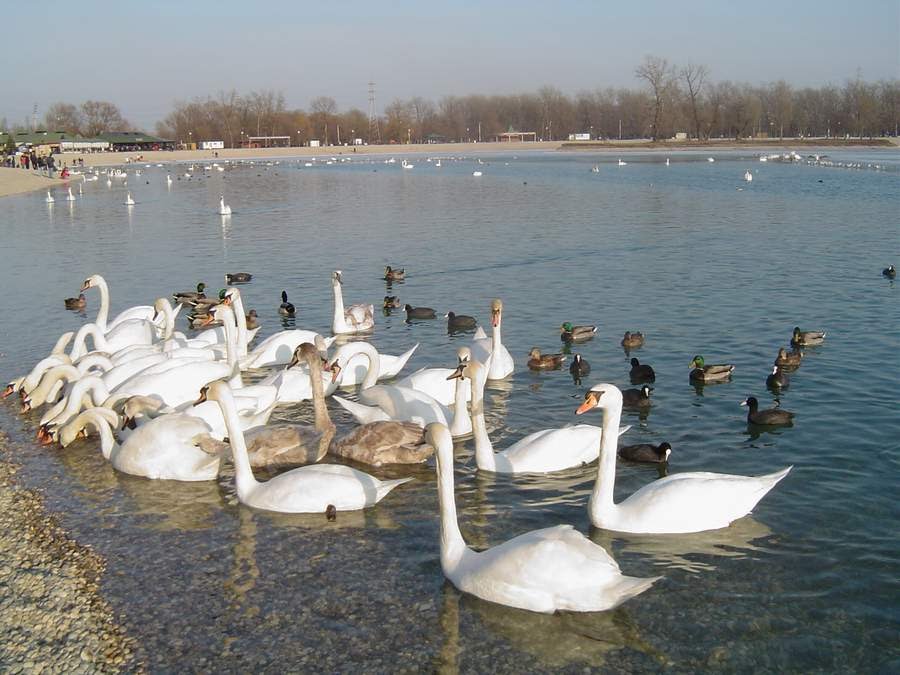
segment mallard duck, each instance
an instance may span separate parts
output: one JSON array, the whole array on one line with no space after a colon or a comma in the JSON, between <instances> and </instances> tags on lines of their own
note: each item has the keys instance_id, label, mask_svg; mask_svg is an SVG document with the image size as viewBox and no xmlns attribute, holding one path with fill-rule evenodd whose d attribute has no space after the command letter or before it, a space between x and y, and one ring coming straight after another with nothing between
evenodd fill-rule
<instances>
[{"instance_id":1,"label":"mallard duck","mask_svg":"<svg viewBox=\"0 0 900 675\"><path fill-rule=\"evenodd\" d=\"M622 391L623 407L644 409L651 406L650 392L654 390L646 384L639 389L627 389Z\"/></svg>"},{"instance_id":2,"label":"mallard duck","mask_svg":"<svg viewBox=\"0 0 900 675\"><path fill-rule=\"evenodd\" d=\"M474 317L467 315L457 315L451 311L447 313L446 317L448 321L448 331L452 331L472 329L476 327L477 323Z\"/></svg>"},{"instance_id":3,"label":"mallard duck","mask_svg":"<svg viewBox=\"0 0 900 675\"><path fill-rule=\"evenodd\" d=\"M882 273L885 277L893 279L896 278L896 270L894 265L889 265L887 268L883 269Z\"/></svg>"},{"instance_id":4,"label":"mallard duck","mask_svg":"<svg viewBox=\"0 0 900 675\"><path fill-rule=\"evenodd\" d=\"M86 308L86 299L84 294L80 293L78 297L74 298L65 298L64 300L65 308L72 310L80 310Z\"/></svg>"},{"instance_id":5,"label":"mallard duck","mask_svg":"<svg viewBox=\"0 0 900 675\"><path fill-rule=\"evenodd\" d=\"M385 309L393 309L403 307L398 296L384 296L383 307Z\"/></svg>"},{"instance_id":6,"label":"mallard duck","mask_svg":"<svg viewBox=\"0 0 900 675\"><path fill-rule=\"evenodd\" d=\"M823 331L801 331L799 327L794 327L792 335L791 346L798 347L822 344L827 334Z\"/></svg>"},{"instance_id":7,"label":"mallard duck","mask_svg":"<svg viewBox=\"0 0 900 675\"><path fill-rule=\"evenodd\" d=\"M387 281L399 281L405 279L405 269L394 269L390 266L385 266L384 276L383 279Z\"/></svg>"},{"instance_id":8,"label":"mallard duck","mask_svg":"<svg viewBox=\"0 0 900 675\"><path fill-rule=\"evenodd\" d=\"M667 442L663 442L656 446L649 444L638 444L625 446L621 446L618 450L618 456L626 461L645 463L666 463L672 451L671 445Z\"/></svg>"},{"instance_id":9,"label":"mallard duck","mask_svg":"<svg viewBox=\"0 0 900 675\"><path fill-rule=\"evenodd\" d=\"M591 339L596 331L596 326L590 325L574 325L570 322L564 322L560 328L560 337L563 342L579 342Z\"/></svg>"},{"instance_id":10,"label":"mallard duck","mask_svg":"<svg viewBox=\"0 0 900 675\"><path fill-rule=\"evenodd\" d=\"M258 315L255 309L250 309L248 313L245 314L246 324L247 329L251 330L255 329L259 327L258 319Z\"/></svg>"},{"instance_id":11,"label":"mallard duck","mask_svg":"<svg viewBox=\"0 0 900 675\"><path fill-rule=\"evenodd\" d=\"M689 377L691 382L699 382L703 383L724 381L730 379L735 366L730 364L714 364L706 365L702 355L695 355L689 365L692 369Z\"/></svg>"},{"instance_id":12,"label":"mallard duck","mask_svg":"<svg viewBox=\"0 0 900 675\"><path fill-rule=\"evenodd\" d=\"M434 319L436 316L435 310L427 307L413 307L406 303L405 308L407 319Z\"/></svg>"},{"instance_id":13,"label":"mallard duck","mask_svg":"<svg viewBox=\"0 0 900 675\"><path fill-rule=\"evenodd\" d=\"M783 372L782 368L778 365L774 365L772 372L766 379L766 387L772 390L778 390L786 388L789 386L789 378L787 374Z\"/></svg>"},{"instance_id":14,"label":"mallard duck","mask_svg":"<svg viewBox=\"0 0 900 675\"><path fill-rule=\"evenodd\" d=\"M789 352L783 347L779 349L778 355L774 363L779 366L784 367L791 367L795 368L800 366L802 357L803 356L802 351L795 351Z\"/></svg>"},{"instance_id":15,"label":"mallard duck","mask_svg":"<svg viewBox=\"0 0 900 675\"><path fill-rule=\"evenodd\" d=\"M640 332L630 332L626 331L620 344L626 348L637 348L643 346L644 342L644 335Z\"/></svg>"},{"instance_id":16,"label":"mallard duck","mask_svg":"<svg viewBox=\"0 0 900 675\"><path fill-rule=\"evenodd\" d=\"M573 360L569 367L569 371L577 383L583 377L589 374L591 370L591 366L580 354L576 353L573 357Z\"/></svg>"},{"instance_id":17,"label":"mallard duck","mask_svg":"<svg viewBox=\"0 0 900 675\"><path fill-rule=\"evenodd\" d=\"M648 365L642 365L637 358L631 358L630 361L631 366L630 377L632 384L636 384L644 382L655 382L655 373L652 367Z\"/></svg>"},{"instance_id":18,"label":"mallard duck","mask_svg":"<svg viewBox=\"0 0 900 675\"><path fill-rule=\"evenodd\" d=\"M288 302L288 298L287 294L284 289L281 294L282 303L279 307L279 314L290 317L295 317L295 308L292 303Z\"/></svg>"},{"instance_id":19,"label":"mallard duck","mask_svg":"<svg viewBox=\"0 0 900 675\"><path fill-rule=\"evenodd\" d=\"M200 300L206 298L204 291L206 286L202 281L196 285L196 291L186 291L173 293L173 298L176 303L187 303L193 300Z\"/></svg>"},{"instance_id":20,"label":"mallard duck","mask_svg":"<svg viewBox=\"0 0 900 675\"><path fill-rule=\"evenodd\" d=\"M223 325L222 321L211 320L211 318L208 312L202 312L200 313L192 313L186 318L191 329L196 329L215 328Z\"/></svg>"},{"instance_id":21,"label":"mallard duck","mask_svg":"<svg viewBox=\"0 0 900 675\"><path fill-rule=\"evenodd\" d=\"M213 307L219 304L225 298L226 292L225 288L219 290L215 297L204 297L185 301L184 303L193 307L193 312L202 314L207 312Z\"/></svg>"},{"instance_id":22,"label":"mallard duck","mask_svg":"<svg viewBox=\"0 0 900 675\"><path fill-rule=\"evenodd\" d=\"M226 284L231 285L241 283L247 283L251 281L253 275L249 273L243 272L239 272L237 273L226 273L225 278Z\"/></svg>"},{"instance_id":23,"label":"mallard duck","mask_svg":"<svg viewBox=\"0 0 900 675\"><path fill-rule=\"evenodd\" d=\"M795 413L777 408L758 410L758 402L755 397L750 396L740 404L748 407L747 422L751 424L772 426L777 425L784 425L791 424Z\"/></svg>"},{"instance_id":24,"label":"mallard duck","mask_svg":"<svg viewBox=\"0 0 900 675\"><path fill-rule=\"evenodd\" d=\"M529 353L528 367L533 370L546 370L559 368L566 358L564 354L560 353L550 354L542 354L538 348L532 348Z\"/></svg>"}]
</instances>

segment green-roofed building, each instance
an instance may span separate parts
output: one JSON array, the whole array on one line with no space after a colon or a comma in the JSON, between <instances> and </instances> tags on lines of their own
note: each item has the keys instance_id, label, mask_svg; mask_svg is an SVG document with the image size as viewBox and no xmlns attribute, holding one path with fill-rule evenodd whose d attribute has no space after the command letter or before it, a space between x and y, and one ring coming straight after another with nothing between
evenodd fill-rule
<instances>
[{"instance_id":1,"label":"green-roofed building","mask_svg":"<svg viewBox=\"0 0 900 675\"><path fill-rule=\"evenodd\" d=\"M175 142L157 137L141 132L111 132L109 133L100 134L99 139L108 142L112 151L140 151L163 150L175 150Z\"/></svg>"}]
</instances>

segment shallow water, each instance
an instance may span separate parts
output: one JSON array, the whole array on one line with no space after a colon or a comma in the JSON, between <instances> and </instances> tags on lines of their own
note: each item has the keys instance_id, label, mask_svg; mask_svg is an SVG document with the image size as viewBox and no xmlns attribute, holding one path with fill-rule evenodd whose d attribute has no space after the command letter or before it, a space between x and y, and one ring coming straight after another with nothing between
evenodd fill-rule
<instances>
[{"instance_id":1,"label":"shallow water","mask_svg":"<svg viewBox=\"0 0 900 675\"><path fill-rule=\"evenodd\" d=\"M669 472L704 470L758 475L794 464L794 470L749 516L718 532L665 537L589 532L633 576L663 575L665 580L611 613L548 616L499 607L458 593L440 574L434 465L372 474L417 476L370 510L325 518L259 513L236 504L231 467L209 485L150 481L117 473L104 462L93 439L63 450L39 448L31 442L37 416L17 417L11 403L0 406L0 424L18 444L26 482L42 488L67 529L110 561L103 587L151 670L281 668L394 670L575 671L587 666L647 670L896 670L900 665L896 636L900 629L896 481L898 468L898 285L881 277L881 268L899 261L900 155L896 151L828 152L834 159L878 163L885 169L848 169L760 162L745 154L674 153L668 168L660 155L632 155L618 168L615 157L552 153L445 159L440 170L416 155L412 172L376 159L305 167L302 162L245 165L166 186L165 173L184 174L184 165L149 169L108 190L104 181L84 184L84 196L70 206L58 190L53 208L37 193L3 199L1 263L5 272L0 331L0 379L19 375L48 351L56 336L86 320L61 308L87 275L99 271L110 283L114 311L205 282L218 289L225 272L250 271L255 279L241 290L264 324L260 338L283 328L277 312L282 288L298 308L297 326L328 331L331 311L330 271L343 269L345 301L378 303L386 293L383 265L406 266L409 278L389 289L406 303L471 314L487 325L490 298L504 299L504 341L517 361L515 376L488 391L488 424L497 449L534 430L571 423L584 389L598 381L628 384L628 357L618 344L624 330L643 330L647 344L631 354L654 366L657 376L650 414L624 413L628 443L669 441L674 447ZM471 441L457 446L457 498L462 531L471 547L484 548L531 529L565 523L589 533L586 506L595 466L546 477L495 477L475 472ZM795 325L829 331L825 345L810 349L780 403L798 414L793 427L759 434L748 428L739 402L752 393L767 408L773 400L764 383L774 356ZM441 320L406 324L400 312L378 318L373 344L393 355L421 343L407 369L450 364L467 335L448 336ZM576 348L594 367L584 386L575 386L566 371L533 373L524 366L530 347L559 350L558 325L566 320L599 325L596 338ZM737 365L732 382L697 390L688 383L688 363L695 354ZM654 467L619 465L617 501L660 475ZM312 419L308 404L279 408L276 419ZM329 402L339 433L350 428L350 418ZM235 211L229 220L215 215L220 193ZM89 291L87 317L93 317L100 300ZM138 203L130 210L121 204L128 189Z\"/></svg>"}]
</instances>

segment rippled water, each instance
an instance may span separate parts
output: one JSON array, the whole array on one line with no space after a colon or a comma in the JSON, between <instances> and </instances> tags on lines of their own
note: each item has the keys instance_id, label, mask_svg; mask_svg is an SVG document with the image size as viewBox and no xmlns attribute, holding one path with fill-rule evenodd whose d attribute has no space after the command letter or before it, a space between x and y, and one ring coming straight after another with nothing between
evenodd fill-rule
<instances>
[{"instance_id":1,"label":"rippled water","mask_svg":"<svg viewBox=\"0 0 900 675\"><path fill-rule=\"evenodd\" d=\"M283 328L277 312L282 288L298 308L297 326L325 331L331 326L330 271L343 269L347 302L378 302L384 294L383 264L406 266L409 279L390 290L405 302L475 315L486 324L491 297L504 298L504 340L517 361L516 375L489 392L489 426L498 449L533 430L570 423L582 392L565 371L534 374L524 366L529 347L558 350L560 322L598 323L597 338L577 348L594 367L589 380L627 385L628 358L618 344L624 330L642 330L648 342L636 355L656 368L654 406L646 417L625 413L629 442L672 442L671 472L702 470L757 474L794 464L795 470L748 517L721 531L668 537L590 533L633 576L665 575L665 580L615 611L602 614L542 616L485 603L457 593L441 576L433 466L412 470L417 479L365 512L339 514L338 520L257 512L237 505L230 466L216 483L192 484L145 480L115 473L90 440L61 451L32 444L35 417L17 417L11 404L0 406L0 423L18 445L26 483L41 487L66 527L109 559L104 589L153 670L293 668L391 670L548 671L597 667L650 670L898 670L898 437L898 286L879 274L888 263L900 263L898 152L831 153L835 159L880 163L886 170L854 170L759 162L738 154L682 154L630 156L626 167L597 156L552 153L486 156L481 179L472 177L474 159L445 160L440 170L417 156L413 172L360 157L349 163L248 165L166 187L165 171L181 175L185 167L150 168L123 187L88 182L81 200L46 206L42 192L2 200L0 379L16 376L47 352L55 337L85 320L62 309L62 298L76 294L82 278L99 271L110 281L114 311L205 282L217 289L225 272L250 271L255 279L241 290L264 324L261 337ZM463 534L473 547L487 547L530 529L567 522L588 533L586 503L596 471L592 466L541 479L478 475L468 441L457 447L457 497ZM795 326L828 330L826 344L810 350L780 402L798 415L793 428L752 436L738 403L750 394L771 405L764 383L772 360ZM448 336L442 320L405 324L402 313L378 318L372 342L390 354L421 343L409 367L452 364L456 346L470 336ZM697 390L688 383L688 362L695 353L737 365L732 382ZM658 476L655 467L618 466L617 501ZM311 419L306 404L278 409L278 419ZM214 215L221 192L235 212L228 222ZM329 403L340 432L350 428L350 417ZM132 210L121 205L128 188L138 203ZM87 316L93 317L99 298L89 294ZM755 171L752 185L741 181L747 168Z\"/></svg>"}]
</instances>

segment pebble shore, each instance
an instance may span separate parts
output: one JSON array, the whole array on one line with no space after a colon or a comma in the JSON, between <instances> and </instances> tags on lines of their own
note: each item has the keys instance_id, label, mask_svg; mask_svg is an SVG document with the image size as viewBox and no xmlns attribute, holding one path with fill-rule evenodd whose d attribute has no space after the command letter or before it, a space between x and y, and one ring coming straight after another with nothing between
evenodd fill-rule
<instances>
[{"instance_id":1,"label":"pebble shore","mask_svg":"<svg viewBox=\"0 0 900 675\"><path fill-rule=\"evenodd\" d=\"M23 488L16 480L17 466L12 460L8 438L0 432L0 590L0 662L4 673L96 673L138 672L143 669L136 661L133 641L120 628L110 607L100 594L101 578L105 569L105 561L97 553L73 540L60 526L54 516L46 512L42 497L35 491Z\"/></svg>"}]
</instances>

